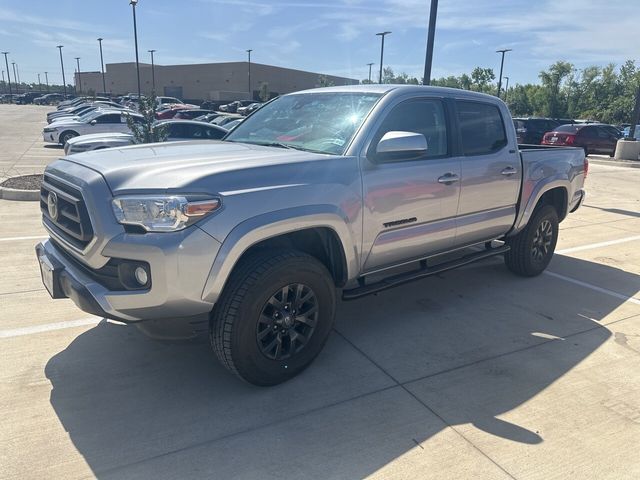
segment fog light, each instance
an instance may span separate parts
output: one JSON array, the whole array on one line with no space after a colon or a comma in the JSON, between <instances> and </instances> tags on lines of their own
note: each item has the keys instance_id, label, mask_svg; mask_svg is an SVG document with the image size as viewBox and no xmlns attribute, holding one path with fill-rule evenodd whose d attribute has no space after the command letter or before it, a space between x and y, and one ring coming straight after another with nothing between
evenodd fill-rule
<instances>
[{"instance_id":1,"label":"fog light","mask_svg":"<svg viewBox=\"0 0 640 480\"><path fill-rule=\"evenodd\" d=\"M134 272L135 280L142 286L146 285L148 281L148 275L146 270L143 267L137 266Z\"/></svg>"}]
</instances>

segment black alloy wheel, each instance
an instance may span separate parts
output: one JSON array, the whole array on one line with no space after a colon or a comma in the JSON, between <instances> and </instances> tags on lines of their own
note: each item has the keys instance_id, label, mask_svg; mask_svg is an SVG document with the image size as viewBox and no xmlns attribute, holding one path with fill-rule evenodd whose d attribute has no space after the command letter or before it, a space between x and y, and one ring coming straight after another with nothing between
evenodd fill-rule
<instances>
[{"instance_id":1,"label":"black alloy wheel","mask_svg":"<svg viewBox=\"0 0 640 480\"><path fill-rule=\"evenodd\" d=\"M313 290L305 284L298 283L284 286L281 290L274 293L264 306L257 323L256 336L261 353L271 360L285 360L297 354L303 350L314 333L319 314L318 300Z\"/></svg>"}]
</instances>

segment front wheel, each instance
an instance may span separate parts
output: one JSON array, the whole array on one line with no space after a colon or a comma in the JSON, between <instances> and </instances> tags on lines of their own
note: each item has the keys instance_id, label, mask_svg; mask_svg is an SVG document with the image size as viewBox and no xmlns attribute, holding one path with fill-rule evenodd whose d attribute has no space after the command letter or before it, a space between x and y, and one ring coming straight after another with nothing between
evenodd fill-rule
<instances>
[{"instance_id":1,"label":"front wheel","mask_svg":"<svg viewBox=\"0 0 640 480\"><path fill-rule=\"evenodd\" d=\"M76 132L72 131L65 131L60 135L59 139L59 143L64 146L67 142L69 140L79 135Z\"/></svg>"},{"instance_id":2,"label":"front wheel","mask_svg":"<svg viewBox=\"0 0 640 480\"><path fill-rule=\"evenodd\" d=\"M552 258L557 243L559 219L556 209L550 205L545 205L535 210L526 227L515 236L507 238L506 243L511 249L504 255L506 266L513 272L522 276L537 276L545 270Z\"/></svg>"},{"instance_id":3,"label":"front wheel","mask_svg":"<svg viewBox=\"0 0 640 480\"><path fill-rule=\"evenodd\" d=\"M265 251L256 252L243 260L231 276L219 301L213 311L210 329L210 339L213 350L220 361L228 370L250 383L257 385L275 385L290 379L305 369L315 358L324 346L333 325L336 305L336 295L332 277L323 264L313 257L298 251Z\"/></svg>"}]
</instances>

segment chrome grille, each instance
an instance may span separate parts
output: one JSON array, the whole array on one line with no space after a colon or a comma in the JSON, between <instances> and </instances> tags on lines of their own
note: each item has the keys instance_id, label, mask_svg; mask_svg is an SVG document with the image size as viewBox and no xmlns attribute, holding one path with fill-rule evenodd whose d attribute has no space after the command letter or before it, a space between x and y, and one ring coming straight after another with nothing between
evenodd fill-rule
<instances>
[{"instance_id":1,"label":"chrome grille","mask_svg":"<svg viewBox=\"0 0 640 480\"><path fill-rule=\"evenodd\" d=\"M81 191L76 187L71 186L45 173L40 194L40 204L45 225L61 238L78 249L82 250L90 243L94 234L84 200ZM48 206L50 194L54 194L57 199L57 213L56 218L52 218Z\"/></svg>"}]
</instances>

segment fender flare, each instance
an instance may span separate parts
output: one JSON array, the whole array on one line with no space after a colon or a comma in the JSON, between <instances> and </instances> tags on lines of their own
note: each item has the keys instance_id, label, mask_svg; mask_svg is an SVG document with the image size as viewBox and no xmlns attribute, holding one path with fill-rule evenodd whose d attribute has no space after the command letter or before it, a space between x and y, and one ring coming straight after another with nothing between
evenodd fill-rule
<instances>
[{"instance_id":1,"label":"fender flare","mask_svg":"<svg viewBox=\"0 0 640 480\"><path fill-rule=\"evenodd\" d=\"M316 205L299 207L271 212L247 219L235 227L224 240L217 254L209 274L202 293L202 300L211 303L215 303L221 294L231 273L235 267L238 261L247 250L258 243L267 239L288 233L311 228L328 228L334 231L341 244L345 259L348 279L355 278L359 271L356 248L353 235L346 217L335 205Z\"/></svg>"},{"instance_id":2,"label":"fender flare","mask_svg":"<svg viewBox=\"0 0 640 480\"><path fill-rule=\"evenodd\" d=\"M566 216L568 207L571 200L569 195L571 184L568 179L558 175L559 176L552 177L543 182L536 184L529 197L529 200L519 213L514 229L510 232L509 236L514 235L525 227L542 196L547 192L556 188L562 188L566 191L567 197L567 204L565 207L565 212L559 212L559 217L562 218Z\"/></svg>"}]
</instances>

